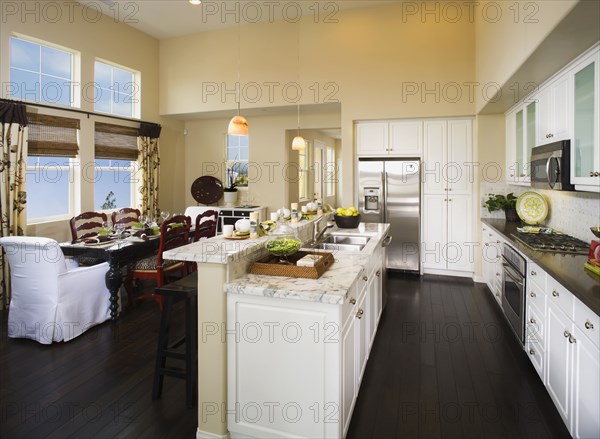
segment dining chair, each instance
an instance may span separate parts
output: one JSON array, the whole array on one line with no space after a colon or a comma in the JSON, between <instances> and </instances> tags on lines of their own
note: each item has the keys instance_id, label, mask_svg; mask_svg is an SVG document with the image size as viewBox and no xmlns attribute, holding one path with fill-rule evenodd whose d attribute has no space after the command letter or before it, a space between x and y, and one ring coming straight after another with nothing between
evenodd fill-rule
<instances>
[{"instance_id":1,"label":"dining chair","mask_svg":"<svg viewBox=\"0 0 600 439\"><path fill-rule=\"evenodd\" d=\"M68 341L80 335L93 326L110 319L110 294L105 282L105 277L109 267L107 262L85 268L67 264L60 246L54 239L39 237L10 236L0 238L0 243L8 259L11 275L11 297L8 315L8 337L33 339L42 344L49 344L60 341Z\"/></svg>"},{"instance_id":2,"label":"dining chair","mask_svg":"<svg viewBox=\"0 0 600 439\"><path fill-rule=\"evenodd\" d=\"M81 239L96 236L103 226L103 223L107 221L107 216L105 213L89 211L90 212L84 212L70 219L70 224L72 239L73 243Z\"/></svg>"},{"instance_id":3,"label":"dining chair","mask_svg":"<svg viewBox=\"0 0 600 439\"><path fill-rule=\"evenodd\" d=\"M125 224L128 229L135 223L140 221L139 220L141 213L139 209L129 208L122 208L113 212L111 217L113 225L120 224Z\"/></svg>"},{"instance_id":4,"label":"dining chair","mask_svg":"<svg viewBox=\"0 0 600 439\"><path fill-rule=\"evenodd\" d=\"M218 220L219 216L219 212L215 210L208 210L196 216L194 231L193 242L196 242L202 239L210 238L216 236Z\"/></svg>"},{"instance_id":5,"label":"dining chair","mask_svg":"<svg viewBox=\"0 0 600 439\"><path fill-rule=\"evenodd\" d=\"M187 265L185 262L169 260L163 259L163 252L189 243L189 235L191 227L191 221L190 217L183 215L176 215L164 221L160 227L160 239L158 253L155 255L135 262L128 266L128 271L125 284L130 304L144 299L150 297L154 298L160 306L161 312L163 307L163 301L161 296L154 293L143 294L134 298L133 293L135 289L134 285L135 281L150 279L155 280L157 288L163 286L166 282L167 277L175 273L180 273L180 278L188 274Z\"/></svg>"}]
</instances>

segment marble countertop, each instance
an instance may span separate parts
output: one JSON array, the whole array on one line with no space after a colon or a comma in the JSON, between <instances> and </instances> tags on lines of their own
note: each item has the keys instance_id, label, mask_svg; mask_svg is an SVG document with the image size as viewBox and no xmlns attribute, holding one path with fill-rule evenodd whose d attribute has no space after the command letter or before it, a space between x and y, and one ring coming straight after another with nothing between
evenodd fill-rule
<instances>
[{"instance_id":1,"label":"marble countertop","mask_svg":"<svg viewBox=\"0 0 600 439\"><path fill-rule=\"evenodd\" d=\"M355 229L341 229L334 227L329 234L344 234L371 237L370 241L360 253L350 253L338 252L334 253L335 263L318 279L307 279L261 275L247 274L225 285L225 291L228 293L291 299L325 303L330 304L342 304L356 281L359 274L367 264L372 253L386 235L389 228L387 224L361 224Z\"/></svg>"}]
</instances>

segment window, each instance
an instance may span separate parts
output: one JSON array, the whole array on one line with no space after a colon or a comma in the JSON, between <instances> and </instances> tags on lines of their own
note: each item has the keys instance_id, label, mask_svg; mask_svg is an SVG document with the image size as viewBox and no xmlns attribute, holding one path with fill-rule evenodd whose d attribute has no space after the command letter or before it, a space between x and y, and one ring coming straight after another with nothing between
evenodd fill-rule
<instances>
[{"instance_id":1,"label":"window","mask_svg":"<svg viewBox=\"0 0 600 439\"><path fill-rule=\"evenodd\" d=\"M326 189L326 196L335 196L335 188L337 180L337 175L336 171L337 167L335 160L335 152L333 147L326 147L326 160L324 172Z\"/></svg>"},{"instance_id":2,"label":"window","mask_svg":"<svg viewBox=\"0 0 600 439\"><path fill-rule=\"evenodd\" d=\"M73 175L72 171L73 165L69 157L31 156L27 160L26 182L27 186L27 222L31 223L63 218L71 216L72 185Z\"/></svg>"},{"instance_id":3,"label":"window","mask_svg":"<svg viewBox=\"0 0 600 439\"><path fill-rule=\"evenodd\" d=\"M108 210L134 206L135 194L135 180L136 162L124 160L96 159L95 164L94 192L95 210Z\"/></svg>"},{"instance_id":4,"label":"window","mask_svg":"<svg viewBox=\"0 0 600 439\"><path fill-rule=\"evenodd\" d=\"M309 180L308 176L309 168L309 163L308 152L310 148L307 141L306 149L298 151L299 180L299 200L307 200L309 197L309 191L308 184Z\"/></svg>"},{"instance_id":5,"label":"window","mask_svg":"<svg viewBox=\"0 0 600 439\"><path fill-rule=\"evenodd\" d=\"M96 87L95 106L95 111L127 117L134 117L137 115L136 106L139 102L138 84L136 82L136 73L131 71L98 61L95 61L95 83Z\"/></svg>"},{"instance_id":6,"label":"window","mask_svg":"<svg viewBox=\"0 0 600 439\"><path fill-rule=\"evenodd\" d=\"M238 187L248 187L248 168L249 146L249 136L245 136L227 135L227 168L232 171L228 172L226 185L229 186L231 182L229 181L230 175Z\"/></svg>"},{"instance_id":7,"label":"window","mask_svg":"<svg viewBox=\"0 0 600 439\"><path fill-rule=\"evenodd\" d=\"M73 105L73 53L16 37L11 37L10 46L10 74L9 95L14 98L69 106Z\"/></svg>"},{"instance_id":8,"label":"window","mask_svg":"<svg viewBox=\"0 0 600 439\"><path fill-rule=\"evenodd\" d=\"M96 210L107 210L125 207L134 207L136 203L137 175L137 160L138 156L137 139L139 132L138 128L95 122L95 147L94 204Z\"/></svg>"}]
</instances>

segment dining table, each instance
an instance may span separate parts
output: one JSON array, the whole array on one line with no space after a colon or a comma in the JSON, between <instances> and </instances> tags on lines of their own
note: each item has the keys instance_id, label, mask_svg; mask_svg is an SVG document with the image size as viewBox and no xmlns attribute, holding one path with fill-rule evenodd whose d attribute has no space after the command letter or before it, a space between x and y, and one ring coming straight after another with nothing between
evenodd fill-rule
<instances>
[{"instance_id":1,"label":"dining table","mask_svg":"<svg viewBox=\"0 0 600 439\"><path fill-rule=\"evenodd\" d=\"M106 285L110 293L110 317L114 322L119 316L119 292L123 282L123 276L121 272L122 267L147 257L151 256L157 252L160 243L159 234L145 239L130 237L108 242L88 244L83 242L65 242L59 244L65 256L80 258L84 257L106 261L109 265L109 269L106 274L105 279Z\"/></svg>"}]
</instances>

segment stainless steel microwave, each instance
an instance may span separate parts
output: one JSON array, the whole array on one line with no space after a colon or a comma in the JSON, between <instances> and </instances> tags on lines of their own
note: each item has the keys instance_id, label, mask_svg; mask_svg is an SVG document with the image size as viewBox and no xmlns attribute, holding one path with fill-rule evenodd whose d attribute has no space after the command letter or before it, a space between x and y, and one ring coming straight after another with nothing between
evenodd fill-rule
<instances>
[{"instance_id":1,"label":"stainless steel microwave","mask_svg":"<svg viewBox=\"0 0 600 439\"><path fill-rule=\"evenodd\" d=\"M570 181L570 141L566 140L532 148L530 167L531 183L532 187L541 189L573 191L575 188Z\"/></svg>"}]
</instances>

